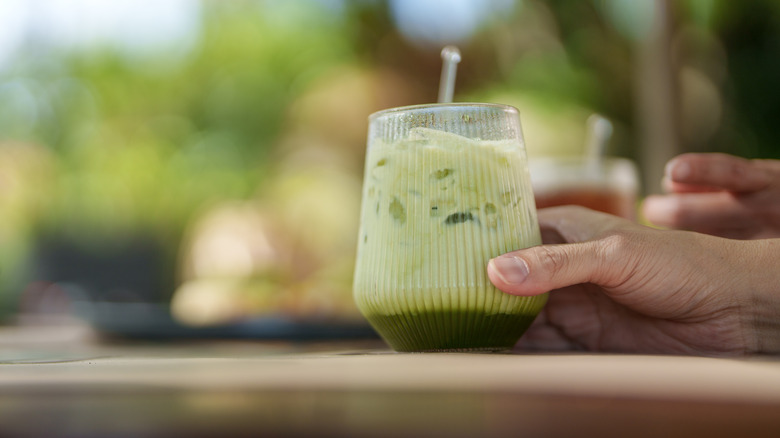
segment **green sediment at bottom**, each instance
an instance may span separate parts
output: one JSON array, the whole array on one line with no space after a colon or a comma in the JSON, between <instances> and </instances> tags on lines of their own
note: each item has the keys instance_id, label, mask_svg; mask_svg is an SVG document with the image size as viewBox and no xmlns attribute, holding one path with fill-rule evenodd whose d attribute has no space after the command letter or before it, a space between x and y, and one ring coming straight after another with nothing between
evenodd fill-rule
<instances>
[{"instance_id":1,"label":"green sediment at bottom","mask_svg":"<svg viewBox=\"0 0 780 438\"><path fill-rule=\"evenodd\" d=\"M370 314L365 316L378 333L394 350L403 352L464 351L498 351L511 349L534 320L537 314L488 314L481 312L455 310L411 314L391 315Z\"/></svg>"}]
</instances>

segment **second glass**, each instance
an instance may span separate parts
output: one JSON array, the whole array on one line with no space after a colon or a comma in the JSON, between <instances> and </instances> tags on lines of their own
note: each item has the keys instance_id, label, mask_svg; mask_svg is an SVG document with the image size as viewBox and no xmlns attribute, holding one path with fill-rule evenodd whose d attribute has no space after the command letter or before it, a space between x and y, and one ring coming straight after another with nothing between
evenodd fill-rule
<instances>
[{"instance_id":1,"label":"second glass","mask_svg":"<svg viewBox=\"0 0 780 438\"><path fill-rule=\"evenodd\" d=\"M499 350L511 348L525 331L546 302L547 296L523 297L508 295L497 290L487 278L486 267L490 259L503 253L539 244L541 240L518 113L514 107L489 104L432 104L391 109L372 114L370 119L354 290L357 306L379 334L397 351L444 351Z\"/></svg>"},{"instance_id":2,"label":"second glass","mask_svg":"<svg viewBox=\"0 0 780 438\"><path fill-rule=\"evenodd\" d=\"M537 209L570 204L577 205L623 217L635 221L639 188L639 173L632 160L616 157L602 157L597 161L591 161L579 156L569 157L542 157L530 159L529 166Z\"/></svg>"}]
</instances>

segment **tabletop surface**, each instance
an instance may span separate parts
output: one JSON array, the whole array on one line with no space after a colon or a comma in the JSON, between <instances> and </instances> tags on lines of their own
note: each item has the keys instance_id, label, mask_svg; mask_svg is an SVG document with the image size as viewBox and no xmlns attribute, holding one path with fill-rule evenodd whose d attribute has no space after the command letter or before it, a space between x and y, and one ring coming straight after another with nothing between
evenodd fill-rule
<instances>
[{"instance_id":1,"label":"tabletop surface","mask_svg":"<svg viewBox=\"0 0 780 438\"><path fill-rule=\"evenodd\" d=\"M98 339L86 328L6 327L0 329L0 435L79 436L184 436L233 436L244 435L299 436L519 436L593 436L597 435L668 436L780 436L780 360L772 356L734 359L649 355L504 353L500 354L456 353L414 354L394 353L378 340L317 342L121 342Z\"/></svg>"}]
</instances>

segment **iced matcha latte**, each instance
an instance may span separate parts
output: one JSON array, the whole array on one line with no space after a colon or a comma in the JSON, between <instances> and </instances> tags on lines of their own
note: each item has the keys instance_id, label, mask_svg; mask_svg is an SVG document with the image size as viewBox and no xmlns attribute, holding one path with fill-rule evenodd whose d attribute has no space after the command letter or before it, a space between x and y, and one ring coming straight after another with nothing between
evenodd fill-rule
<instances>
[{"instance_id":1,"label":"iced matcha latte","mask_svg":"<svg viewBox=\"0 0 780 438\"><path fill-rule=\"evenodd\" d=\"M487 278L486 267L490 258L512 250L539 244L540 236L517 113L514 108L497 105L475 104L442 104L391 109L372 115L364 179L362 213L354 287L355 299L360 310L391 347L399 351L498 350L512 347L545 304L546 296L528 297L510 296L495 289Z\"/></svg>"}]
</instances>

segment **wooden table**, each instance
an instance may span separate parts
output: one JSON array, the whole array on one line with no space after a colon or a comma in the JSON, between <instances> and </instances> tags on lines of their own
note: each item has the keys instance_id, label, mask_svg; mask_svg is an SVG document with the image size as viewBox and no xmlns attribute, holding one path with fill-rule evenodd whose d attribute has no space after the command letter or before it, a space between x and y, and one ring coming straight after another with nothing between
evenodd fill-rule
<instances>
[{"instance_id":1,"label":"wooden table","mask_svg":"<svg viewBox=\"0 0 780 438\"><path fill-rule=\"evenodd\" d=\"M380 341L303 343L265 342L116 343L97 340L85 329L69 330L30 327L0 329L0 436L152 436L360 436L383 437L408 436L549 436L780 437L780 361L774 358L720 359L671 356L580 354L400 354L389 351Z\"/></svg>"}]
</instances>

